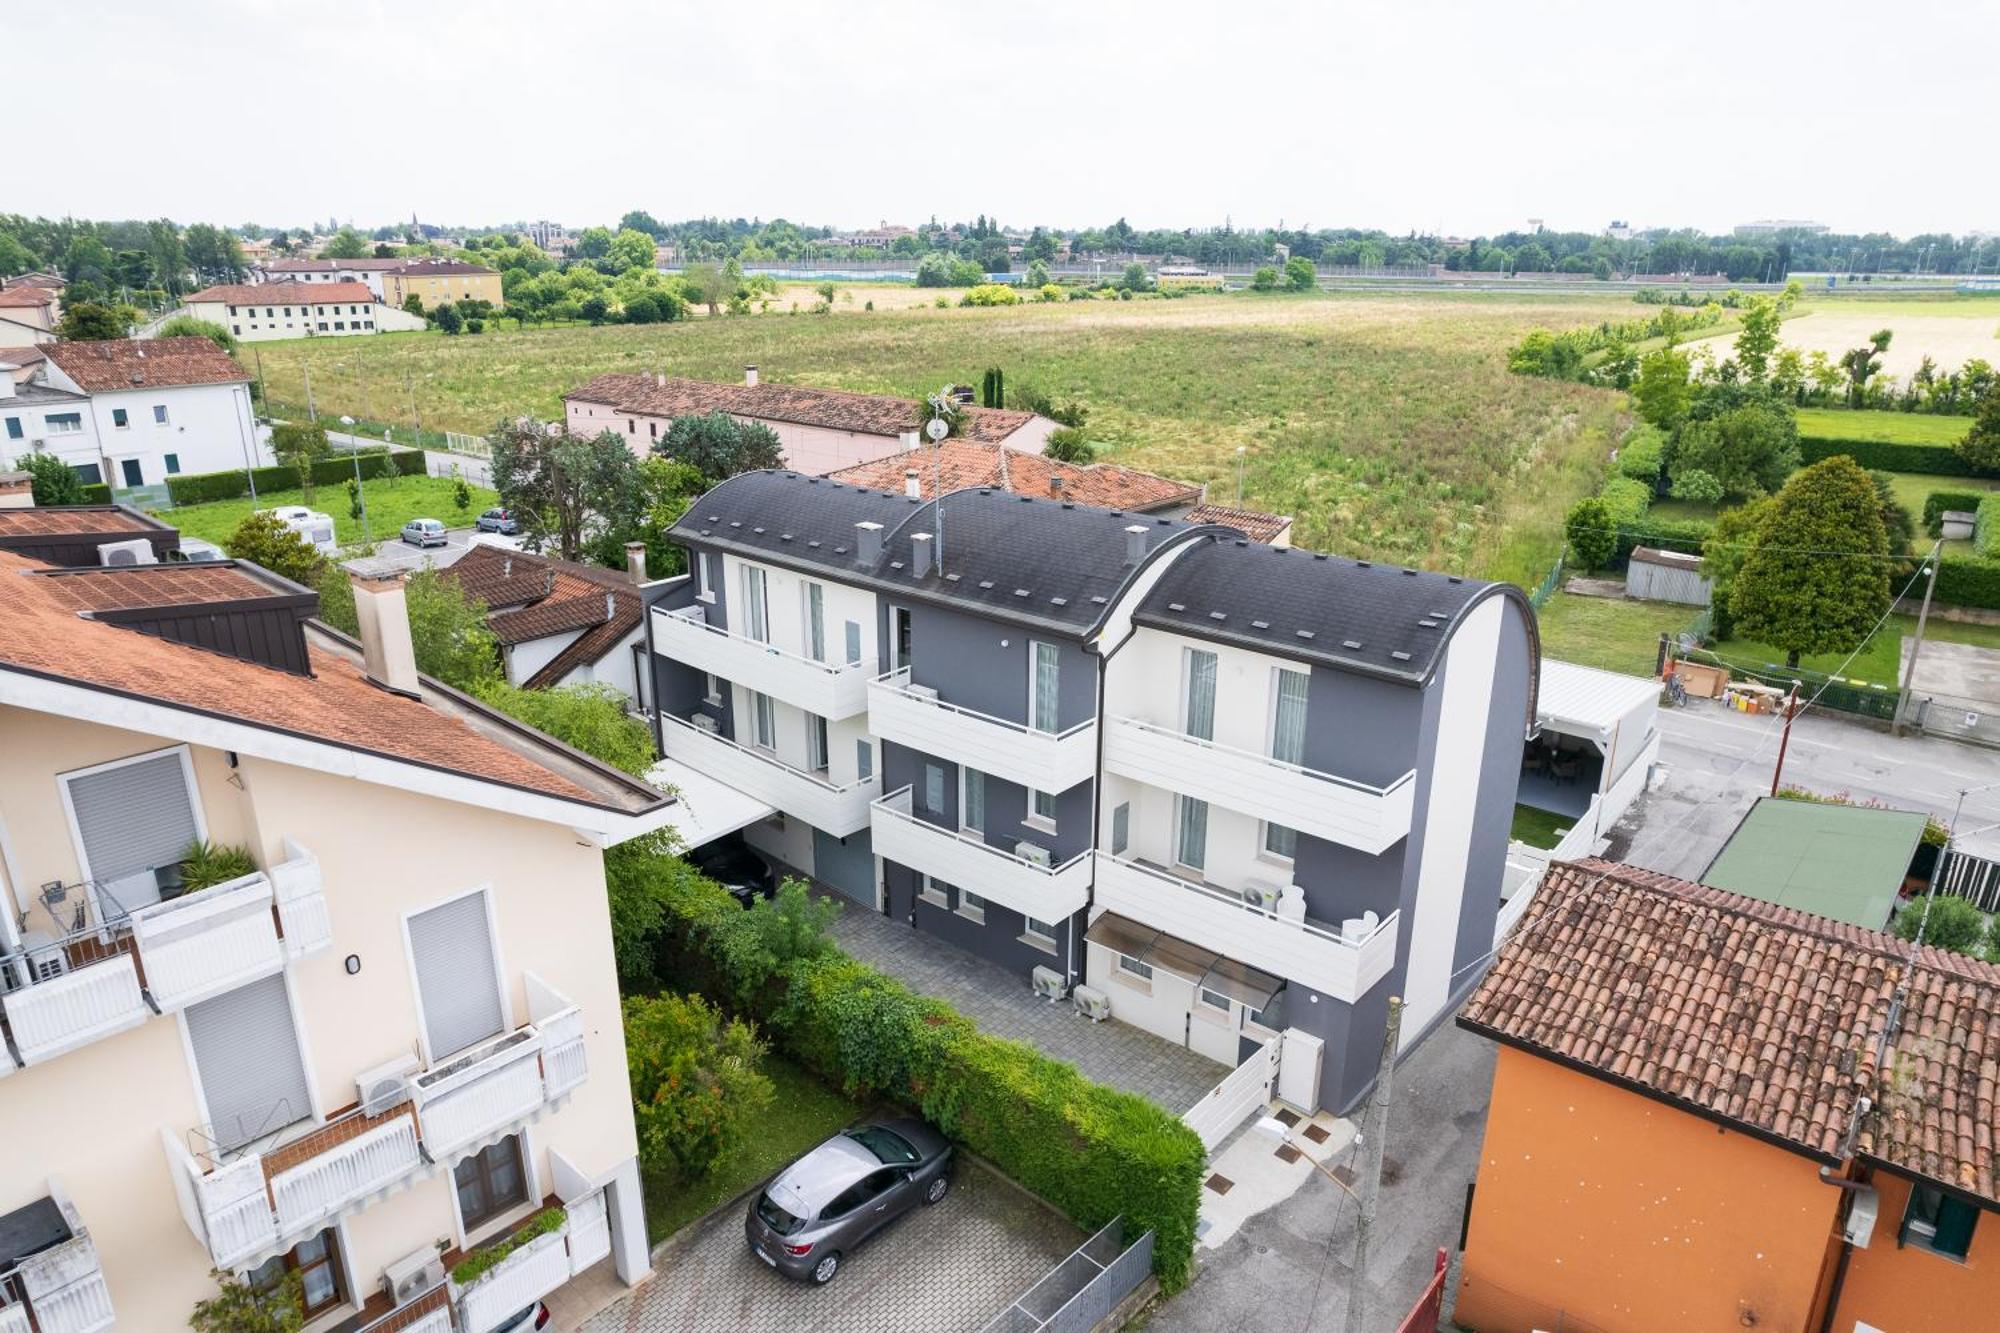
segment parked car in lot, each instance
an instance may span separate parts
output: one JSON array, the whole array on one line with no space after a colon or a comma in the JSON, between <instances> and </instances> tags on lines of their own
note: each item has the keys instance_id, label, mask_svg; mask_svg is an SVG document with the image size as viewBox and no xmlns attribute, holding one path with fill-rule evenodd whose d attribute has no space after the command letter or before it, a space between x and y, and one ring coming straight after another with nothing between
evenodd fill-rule
<instances>
[{"instance_id":1,"label":"parked car in lot","mask_svg":"<svg viewBox=\"0 0 2000 1333\"><path fill-rule=\"evenodd\" d=\"M414 518L407 522L401 530L401 541L418 547L443 546L449 544L445 527L439 520L427 518Z\"/></svg>"},{"instance_id":2,"label":"parked car in lot","mask_svg":"<svg viewBox=\"0 0 2000 1333\"><path fill-rule=\"evenodd\" d=\"M855 1126L819 1145L783 1170L754 1195L746 1219L746 1237L755 1256L786 1277L822 1286L833 1279L845 1258L870 1235L918 1205L935 1205L949 1192L952 1146L935 1130L920 1120L904 1118Z\"/></svg>"},{"instance_id":3,"label":"parked car in lot","mask_svg":"<svg viewBox=\"0 0 2000 1333\"><path fill-rule=\"evenodd\" d=\"M168 560L191 563L204 563L224 560L229 558L221 547L201 539L184 536L180 539L178 551L169 554Z\"/></svg>"},{"instance_id":4,"label":"parked car in lot","mask_svg":"<svg viewBox=\"0 0 2000 1333\"><path fill-rule=\"evenodd\" d=\"M492 1333L536 1333L549 1327L552 1321L552 1316L546 1305L538 1302L504 1319L492 1328Z\"/></svg>"},{"instance_id":5,"label":"parked car in lot","mask_svg":"<svg viewBox=\"0 0 2000 1333\"><path fill-rule=\"evenodd\" d=\"M482 532L491 532L506 535L517 535L520 530L519 523L513 512L503 507L493 507L482 512L477 521L477 529Z\"/></svg>"},{"instance_id":6,"label":"parked car in lot","mask_svg":"<svg viewBox=\"0 0 2000 1333\"><path fill-rule=\"evenodd\" d=\"M769 898L775 894L776 876L770 863L746 845L739 835L728 835L689 852L687 859L706 876L728 890L744 908L750 907L758 896Z\"/></svg>"}]
</instances>

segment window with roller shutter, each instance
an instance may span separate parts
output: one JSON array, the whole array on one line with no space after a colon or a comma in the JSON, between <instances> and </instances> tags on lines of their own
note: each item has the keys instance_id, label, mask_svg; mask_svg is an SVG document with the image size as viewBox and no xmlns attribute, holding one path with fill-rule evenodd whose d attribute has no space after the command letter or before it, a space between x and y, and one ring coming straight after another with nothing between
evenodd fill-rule
<instances>
[{"instance_id":1,"label":"window with roller shutter","mask_svg":"<svg viewBox=\"0 0 2000 1333\"><path fill-rule=\"evenodd\" d=\"M178 862L190 843L203 834L184 751L178 748L61 778L74 816L84 876L105 887L127 911L158 900L152 869Z\"/></svg>"},{"instance_id":2,"label":"window with roller shutter","mask_svg":"<svg viewBox=\"0 0 2000 1333\"><path fill-rule=\"evenodd\" d=\"M501 1033L506 1026L484 890L468 894L408 918L409 942L418 985L429 1053L434 1062Z\"/></svg>"},{"instance_id":3,"label":"window with roller shutter","mask_svg":"<svg viewBox=\"0 0 2000 1333\"><path fill-rule=\"evenodd\" d=\"M215 1151L228 1152L293 1123L312 1117L313 1110L284 976L269 976L184 1009L188 1035L208 1115L208 1133Z\"/></svg>"}]
</instances>

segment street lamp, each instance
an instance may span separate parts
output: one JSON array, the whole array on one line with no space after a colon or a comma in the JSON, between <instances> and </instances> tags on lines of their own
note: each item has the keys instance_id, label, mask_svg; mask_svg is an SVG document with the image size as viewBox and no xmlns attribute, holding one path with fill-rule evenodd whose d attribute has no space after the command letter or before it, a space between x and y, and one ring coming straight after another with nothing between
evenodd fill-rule
<instances>
[{"instance_id":1,"label":"street lamp","mask_svg":"<svg viewBox=\"0 0 2000 1333\"><path fill-rule=\"evenodd\" d=\"M1247 446L1238 445L1235 451L1236 461L1236 507L1241 508L1243 500L1243 489L1245 458L1247 451Z\"/></svg>"},{"instance_id":2,"label":"street lamp","mask_svg":"<svg viewBox=\"0 0 2000 1333\"><path fill-rule=\"evenodd\" d=\"M364 543L372 545L372 536L367 511L366 500L359 465L359 452L353 446L353 430L356 423L352 416L343 415L340 419L350 435L349 450L353 464L356 499L359 506L364 535Z\"/></svg>"}]
</instances>

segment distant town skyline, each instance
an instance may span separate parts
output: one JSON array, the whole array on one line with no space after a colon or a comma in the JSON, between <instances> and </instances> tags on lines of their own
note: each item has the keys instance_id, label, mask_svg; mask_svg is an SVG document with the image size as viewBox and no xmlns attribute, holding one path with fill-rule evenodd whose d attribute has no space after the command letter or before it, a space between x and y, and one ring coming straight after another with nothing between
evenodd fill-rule
<instances>
[{"instance_id":1,"label":"distant town skyline","mask_svg":"<svg viewBox=\"0 0 2000 1333\"><path fill-rule=\"evenodd\" d=\"M15 173L2 208L33 214L287 225L337 216L368 228L417 215L453 226L550 219L581 228L641 207L660 218L757 216L848 228L995 214L1010 225L1101 226L1123 215L1136 227L1363 227L1469 236L1529 228L1598 231L1614 220L1721 232L1764 217L1807 218L1841 232L2000 231L2000 181L1978 167L1976 144L1992 125L1990 52L2000 40L2000 13L1919 0L1896 11L1895 28L1936 40L1871 42L1883 11L1858 3L1687 6L1671 23L1607 25L1595 6L1550 0L1495 15L1428 0L1390 10L1284 3L1231 7L1225 24L1208 8L1174 0L1136 10L1025 0L1005 12L881 0L827 23L819 9L787 0L675 11L628 0L575 0L558 12L512 0L325 6L294 0L81 0L9 16L18 49L51 55L16 68L25 107L49 109L48 161L87 150L93 170Z\"/></svg>"}]
</instances>

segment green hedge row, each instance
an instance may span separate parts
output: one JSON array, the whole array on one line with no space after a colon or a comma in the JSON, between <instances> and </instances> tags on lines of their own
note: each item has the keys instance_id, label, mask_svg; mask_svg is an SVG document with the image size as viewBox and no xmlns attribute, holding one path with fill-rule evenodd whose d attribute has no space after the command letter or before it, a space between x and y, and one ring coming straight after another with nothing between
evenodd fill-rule
<instances>
[{"instance_id":1,"label":"green hedge row","mask_svg":"<svg viewBox=\"0 0 2000 1333\"><path fill-rule=\"evenodd\" d=\"M86 483L83 486L81 503L88 505L107 505L112 503L112 493L109 485L101 483L96 484Z\"/></svg>"},{"instance_id":2,"label":"green hedge row","mask_svg":"<svg viewBox=\"0 0 2000 1333\"><path fill-rule=\"evenodd\" d=\"M1942 602L1968 607L2000 609L2000 562L1960 556L1947 555L1940 560L1935 591L1936 598Z\"/></svg>"},{"instance_id":3,"label":"green hedge row","mask_svg":"<svg viewBox=\"0 0 2000 1333\"><path fill-rule=\"evenodd\" d=\"M1975 554L1982 558L1990 559L2000 554L2000 492L1992 492L1982 498L1977 506L1973 544Z\"/></svg>"},{"instance_id":4,"label":"green hedge row","mask_svg":"<svg viewBox=\"0 0 2000 1333\"><path fill-rule=\"evenodd\" d=\"M258 492L288 490L298 486L298 470L288 466L269 466L247 472L243 470L174 476L168 479L169 495L176 506L242 498L250 494L249 478L254 478ZM419 449L393 453L384 451L363 452L359 455L360 475L365 480L399 476L419 476L427 474L427 454ZM318 461L311 469L314 485L336 485L355 476L354 457L344 454Z\"/></svg>"},{"instance_id":5,"label":"green hedge row","mask_svg":"<svg viewBox=\"0 0 2000 1333\"><path fill-rule=\"evenodd\" d=\"M987 1035L945 1003L919 996L896 980L837 951L779 962L760 941L750 917L722 889L671 859L620 849L606 858L613 885L614 934L624 934L635 924L619 905L634 898L620 883L640 875L656 884L650 900L660 903L658 970L677 986L701 990L739 1014L757 1019L778 1049L858 1096L885 1096L916 1109L927 1121L1092 1232L1120 1214L1132 1229L1155 1232L1154 1271L1167 1292L1188 1281L1206 1154L1197 1135L1174 1115L1143 1098L1098 1084L1021 1043Z\"/></svg>"},{"instance_id":6,"label":"green hedge row","mask_svg":"<svg viewBox=\"0 0 2000 1333\"><path fill-rule=\"evenodd\" d=\"M1982 491L1947 491L1931 491L1926 498L1923 511L1923 521L1925 528L1932 538L1942 537L1942 514L1948 511L1975 512L1990 493Z\"/></svg>"},{"instance_id":7,"label":"green hedge row","mask_svg":"<svg viewBox=\"0 0 2000 1333\"><path fill-rule=\"evenodd\" d=\"M1613 566L1622 567L1628 563L1632 549L1640 546L1669 549L1697 554L1713 529L1713 522L1702 519L1661 518L1648 513L1635 520L1621 524Z\"/></svg>"},{"instance_id":8,"label":"green hedge row","mask_svg":"<svg viewBox=\"0 0 2000 1333\"><path fill-rule=\"evenodd\" d=\"M1984 475L1981 471L1967 464L1950 445L1898 443L1801 436L1800 445L1803 463L1810 464L1838 454L1850 455L1863 468L1901 472L1961 476Z\"/></svg>"}]
</instances>

